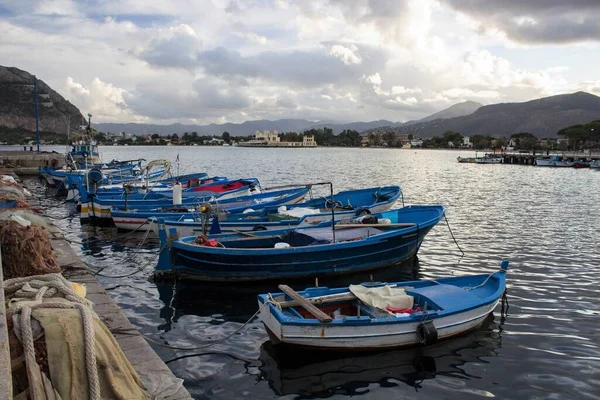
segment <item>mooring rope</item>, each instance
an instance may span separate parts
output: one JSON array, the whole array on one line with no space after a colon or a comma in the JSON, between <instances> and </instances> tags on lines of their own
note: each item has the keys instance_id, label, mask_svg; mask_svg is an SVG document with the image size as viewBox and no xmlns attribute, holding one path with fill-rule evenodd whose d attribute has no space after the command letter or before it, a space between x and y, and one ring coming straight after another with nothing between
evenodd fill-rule
<instances>
[{"instance_id":1,"label":"mooring rope","mask_svg":"<svg viewBox=\"0 0 600 400\"><path fill-rule=\"evenodd\" d=\"M175 350L188 351L192 351L204 349L220 344L231 338L239 332L244 328L259 314L261 309L259 308L251 317L238 328L234 331L228 335L223 338L205 345L193 347L186 347L169 345L158 341L149 337L138 332L134 333L130 332L127 330L111 330L111 333L116 334L121 334L133 336L141 336L146 340L157 345L167 348Z\"/></svg>"},{"instance_id":2,"label":"mooring rope","mask_svg":"<svg viewBox=\"0 0 600 400\"><path fill-rule=\"evenodd\" d=\"M458 249L461 252L462 256L460 257L464 257L465 255L464 251L462 250L457 241L451 229L447 218L445 214L444 213L444 218L450 233L452 238Z\"/></svg>"}]
</instances>

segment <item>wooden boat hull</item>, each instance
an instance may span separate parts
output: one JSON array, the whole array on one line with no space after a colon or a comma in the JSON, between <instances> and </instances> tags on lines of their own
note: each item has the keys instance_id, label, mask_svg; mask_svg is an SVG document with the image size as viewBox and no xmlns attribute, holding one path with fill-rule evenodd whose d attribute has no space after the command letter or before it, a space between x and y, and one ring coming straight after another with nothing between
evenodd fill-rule
<instances>
[{"instance_id":1,"label":"wooden boat hull","mask_svg":"<svg viewBox=\"0 0 600 400\"><path fill-rule=\"evenodd\" d=\"M383 325L377 326L363 325L342 327L323 325L319 327L289 326L283 326L267 311L266 307L262 307L259 317L264 324L269 334L270 339L276 343L282 343L309 348L315 348L333 350L369 350L421 346L416 330L422 321L414 321L405 324ZM462 335L480 327L486 318L498 304L499 298L493 302L469 311L435 320L434 324L438 333L438 341L445 340Z\"/></svg>"},{"instance_id":2,"label":"wooden boat hull","mask_svg":"<svg viewBox=\"0 0 600 400\"><path fill-rule=\"evenodd\" d=\"M288 228L303 228L317 225L332 219L331 208L320 213L309 214L297 219L289 219L278 221L269 221L266 213L262 216L254 216L250 214L226 214L226 221L220 221L221 232L246 232L260 230L276 230ZM377 188L372 188L367 190L361 189L354 192L367 192L371 194L360 202L357 198L347 202L355 207L348 210L336 209L333 216L335 220L353 217L369 213L379 213L387 211L394 205L400 196L400 187L385 187L382 189L396 189L395 194L384 201L373 203L372 193L377 193ZM176 229L180 237L197 235L203 232L202 223L192 218L172 220L165 219L164 225L168 232L172 228ZM316 208L327 207L323 202L315 199L297 204L288 208L292 210L296 207ZM355 191L347 191L336 194L334 199L342 205L346 204L344 194ZM158 223L153 219L150 223L150 229L158 234ZM114 225L119 226L117 220ZM140 220L137 224L144 222Z\"/></svg>"},{"instance_id":3,"label":"wooden boat hull","mask_svg":"<svg viewBox=\"0 0 600 400\"><path fill-rule=\"evenodd\" d=\"M302 201L308 192L308 188L299 189L271 192L265 192L255 195L237 195L238 192L230 193L225 193L216 199L206 199L198 205L206 202L225 209L238 209L250 207L257 208L268 206L276 206L281 205L294 204ZM106 218L110 217L117 228L125 230L141 230L146 231L151 229L148 218L160 216L166 218L178 218L186 215L199 216L199 213L185 212L163 212L151 209L135 211L121 211L108 209L109 214ZM271 199L262 203L258 202L259 199ZM84 210L82 207L82 215Z\"/></svg>"},{"instance_id":4,"label":"wooden boat hull","mask_svg":"<svg viewBox=\"0 0 600 400\"><path fill-rule=\"evenodd\" d=\"M303 246L296 244L286 248L247 247L229 248L208 247L190 244L193 238L174 241L167 247L166 231L163 226L160 232L162 252L154 275L158 277L173 276L206 281L253 281L338 275L371 270L397 264L416 255L425 236L443 217L444 211L442 206L415 206L389 212L391 214L397 212L405 216L404 222L411 222L410 215L421 213L427 217L409 227L394 230L358 240ZM286 235L290 230L256 232L254 236L249 238L255 241L282 240L277 234ZM306 228L307 232L321 228Z\"/></svg>"},{"instance_id":5,"label":"wooden boat hull","mask_svg":"<svg viewBox=\"0 0 600 400\"><path fill-rule=\"evenodd\" d=\"M505 273L508 268L508 261L503 261L501 270L489 275L485 274L472 276L443 278L431 281L400 282L389 286L394 287L403 287L408 295L425 310L398 316L390 313L363 315L359 312L356 316L350 315L345 312L343 316L330 318L331 322L322 322L309 315L304 317L295 310L285 311L276 305L274 299L282 298L282 293L258 296L259 316L274 343L285 343L291 345L329 350L368 350L418 346L425 343L430 344L464 334L480 326L497 305L505 291ZM298 294L300 299L349 293L348 288L335 289L321 288L312 288ZM426 342L423 338L422 327L427 324L429 332L435 332L435 336L431 335ZM340 302L331 302L330 309L343 307ZM361 302L357 300L357 307L361 307Z\"/></svg>"},{"instance_id":6,"label":"wooden boat hull","mask_svg":"<svg viewBox=\"0 0 600 400\"><path fill-rule=\"evenodd\" d=\"M499 157L483 157L479 158L475 158L475 163L480 164L499 164L503 163L503 159Z\"/></svg>"}]
</instances>

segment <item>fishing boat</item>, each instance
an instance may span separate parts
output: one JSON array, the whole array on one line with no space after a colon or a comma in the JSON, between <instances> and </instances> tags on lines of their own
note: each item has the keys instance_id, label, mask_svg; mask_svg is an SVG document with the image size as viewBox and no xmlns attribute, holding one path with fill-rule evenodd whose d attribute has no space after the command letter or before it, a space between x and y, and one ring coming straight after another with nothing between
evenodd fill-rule
<instances>
[{"instance_id":1,"label":"fishing boat","mask_svg":"<svg viewBox=\"0 0 600 400\"><path fill-rule=\"evenodd\" d=\"M173 187L164 191L160 190L154 191L150 190L145 193L126 193L114 195L108 194L102 194L81 200L81 219L111 219L111 209L120 210L128 210L147 211L176 206L177 208L187 207L193 210L202 203L221 203L226 200L249 196L256 196L260 194L258 180L254 178L234 181L214 182L209 184L218 191L190 192L192 196L187 196L187 191L196 188L182 189L181 198L173 199Z\"/></svg>"},{"instance_id":2,"label":"fishing boat","mask_svg":"<svg viewBox=\"0 0 600 400\"><path fill-rule=\"evenodd\" d=\"M129 203L126 210L112 209L108 210L108 215L102 214L101 218L111 218L114 225L121 229L146 231L150 229L149 217L179 218L183 215L197 217L203 214L202 209L206 205L215 212L230 212L239 213L249 208L258 209L262 207L277 206L292 204L302 201L310 189L305 187L281 190L269 191L247 195L237 195L242 189L214 196L190 198L191 202L185 202L181 205L167 206L148 205L144 200L135 200Z\"/></svg>"},{"instance_id":3,"label":"fishing boat","mask_svg":"<svg viewBox=\"0 0 600 400\"><path fill-rule=\"evenodd\" d=\"M219 227L221 232L251 231L280 229L294 227L298 228L314 226L325 221L331 220L333 205L335 219L338 220L350 217L387 211L397 202L401 195L401 190L399 186L379 187L342 191L332 196L319 197L289 206L267 207L257 211L219 215ZM204 221L196 215L189 215L175 219L164 218L165 229L175 228L180 236L188 236L201 233L203 229ZM158 227L157 218L149 220L151 230L158 234ZM119 221L115 221L115 225L120 228Z\"/></svg>"},{"instance_id":4,"label":"fishing boat","mask_svg":"<svg viewBox=\"0 0 600 400\"><path fill-rule=\"evenodd\" d=\"M503 260L499 270L490 274L485 274L393 283L369 283L334 289L317 287L298 292L285 285L278 286L283 293L264 294L258 295L259 317L273 342L320 349L354 350L364 350L428 345L463 334L479 327L500 301L506 289L505 275L509 265L508 260Z\"/></svg>"},{"instance_id":5,"label":"fishing boat","mask_svg":"<svg viewBox=\"0 0 600 400\"><path fill-rule=\"evenodd\" d=\"M474 157L464 157L458 156L457 159L458 162L461 163L476 163L476 158Z\"/></svg>"},{"instance_id":6,"label":"fishing boat","mask_svg":"<svg viewBox=\"0 0 600 400\"><path fill-rule=\"evenodd\" d=\"M444 208L440 206L409 206L379 214L378 223L370 224L341 224L341 220L334 224L330 221L311 228L275 230L212 235L208 238L202 235L175 239L177 233L172 229L168 234L163 223L159 219L159 234L161 250L155 272L155 277L175 276L206 281L253 281L344 274L375 269L397 264L415 255L426 235L444 217Z\"/></svg>"},{"instance_id":7,"label":"fishing boat","mask_svg":"<svg viewBox=\"0 0 600 400\"><path fill-rule=\"evenodd\" d=\"M475 163L480 164L498 164L503 163L503 158L492 154L487 154L483 157L476 157L475 159Z\"/></svg>"},{"instance_id":8,"label":"fishing boat","mask_svg":"<svg viewBox=\"0 0 600 400\"><path fill-rule=\"evenodd\" d=\"M556 155L548 157L539 157L535 159L535 165L538 166L561 167L573 167L576 162L563 159L561 156Z\"/></svg>"},{"instance_id":9,"label":"fishing boat","mask_svg":"<svg viewBox=\"0 0 600 400\"><path fill-rule=\"evenodd\" d=\"M585 160L578 160L574 162L573 167L577 169L590 168L590 162Z\"/></svg>"}]
</instances>

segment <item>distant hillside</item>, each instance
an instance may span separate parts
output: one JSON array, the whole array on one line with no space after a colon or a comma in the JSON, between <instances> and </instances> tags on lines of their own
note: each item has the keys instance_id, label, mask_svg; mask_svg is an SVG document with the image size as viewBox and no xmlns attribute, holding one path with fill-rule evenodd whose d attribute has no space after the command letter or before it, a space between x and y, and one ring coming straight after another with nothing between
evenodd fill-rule
<instances>
[{"instance_id":1,"label":"distant hillside","mask_svg":"<svg viewBox=\"0 0 600 400\"><path fill-rule=\"evenodd\" d=\"M476 111L483 106L481 103L470 101L466 101L461 103L455 104L448 108L421 119L415 122L425 122L432 121L438 119L446 119L469 115Z\"/></svg>"},{"instance_id":2,"label":"distant hillside","mask_svg":"<svg viewBox=\"0 0 600 400\"><path fill-rule=\"evenodd\" d=\"M411 133L417 136L424 137L443 134L447 130L457 131L464 135L476 135L509 136L514 133L528 132L540 137L556 137L556 133L561 129L567 126L584 123L600 118L600 97L584 92L553 96L521 103L503 103L481 107L470 115L447 119L412 123L393 128L395 133Z\"/></svg>"},{"instance_id":3,"label":"distant hillside","mask_svg":"<svg viewBox=\"0 0 600 400\"><path fill-rule=\"evenodd\" d=\"M361 122L340 124L328 121L321 121L317 122L301 119L282 119L273 121L265 120L248 121L238 124L228 123L224 124L194 125L173 124L169 125L147 124L138 124L130 123L126 124L116 123L105 123L93 124L94 128L102 132L111 132L112 133L123 132L135 134L151 134L156 133L162 135L177 133L179 135L185 132L196 132L200 135L220 135L225 131L229 132L231 136L246 136L254 134L257 130L262 131L267 130L271 131L276 130L279 132L302 132L306 130L327 127L333 129L335 135L347 129L360 131L377 127L391 125L391 121L382 120L369 122Z\"/></svg>"},{"instance_id":4,"label":"distant hillside","mask_svg":"<svg viewBox=\"0 0 600 400\"><path fill-rule=\"evenodd\" d=\"M0 127L21 129L29 131L35 131L35 118L34 95L33 75L17 68L0 66ZM39 129L42 131L66 134L66 120L63 116L71 115L70 121L71 129L76 130L82 123L84 117L78 109L45 83L38 79L38 101Z\"/></svg>"}]
</instances>

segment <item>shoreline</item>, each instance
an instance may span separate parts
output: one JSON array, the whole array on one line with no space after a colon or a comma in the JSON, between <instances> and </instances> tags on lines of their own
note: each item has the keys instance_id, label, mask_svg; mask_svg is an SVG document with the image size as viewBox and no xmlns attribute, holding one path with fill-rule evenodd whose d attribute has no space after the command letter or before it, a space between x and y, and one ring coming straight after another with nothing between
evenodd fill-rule
<instances>
[{"instance_id":1,"label":"shoreline","mask_svg":"<svg viewBox=\"0 0 600 400\"><path fill-rule=\"evenodd\" d=\"M70 243L64 236L61 230L42 214L49 227L50 239L53 252L60 266L62 275L70 281L85 284L87 289L86 299L93 301L93 309L111 333L146 387L148 393L152 398L173 400L180 399L191 399L190 395L183 385L183 380L176 377L173 373L129 320L124 312L106 292L82 259L75 252ZM40 208L35 200L29 199L28 203L35 208Z\"/></svg>"}]
</instances>

